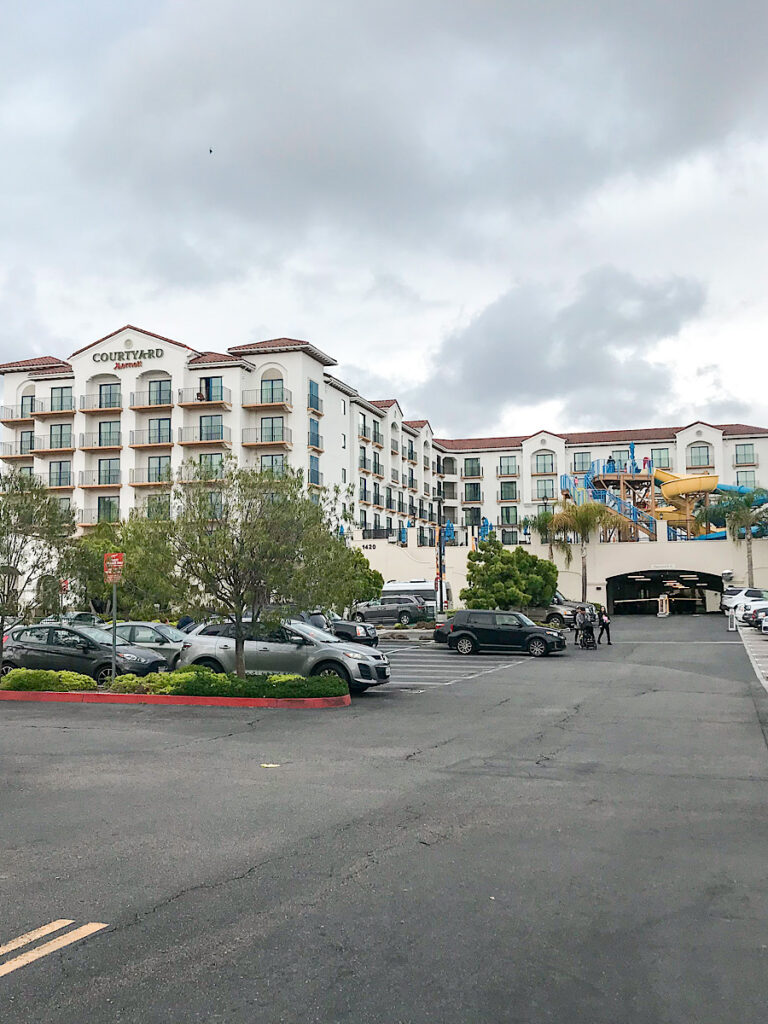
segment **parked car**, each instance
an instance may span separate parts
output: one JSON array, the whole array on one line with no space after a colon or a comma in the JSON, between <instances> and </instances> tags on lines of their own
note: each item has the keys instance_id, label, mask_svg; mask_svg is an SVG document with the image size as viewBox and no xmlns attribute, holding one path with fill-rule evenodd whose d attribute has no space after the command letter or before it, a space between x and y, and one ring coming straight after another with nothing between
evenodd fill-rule
<instances>
[{"instance_id":1,"label":"parked car","mask_svg":"<svg viewBox=\"0 0 768 1024\"><path fill-rule=\"evenodd\" d=\"M103 625L104 620L99 616L91 612L67 612L60 615L50 615L42 619L40 623L42 625L65 623L71 625L90 625L99 626Z\"/></svg>"},{"instance_id":2,"label":"parked car","mask_svg":"<svg viewBox=\"0 0 768 1024\"><path fill-rule=\"evenodd\" d=\"M742 604L750 600L764 600L768 599L768 591L757 588L749 588L727 587L722 594L720 605L721 610L726 613L735 608L737 604Z\"/></svg>"},{"instance_id":3,"label":"parked car","mask_svg":"<svg viewBox=\"0 0 768 1024\"><path fill-rule=\"evenodd\" d=\"M760 599L749 599L747 600L738 602L733 609L738 620L745 623L749 622L753 611L763 608L768 608L768 600Z\"/></svg>"},{"instance_id":4,"label":"parked car","mask_svg":"<svg viewBox=\"0 0 768 1024\"><path fill-rule=\"evenodd\" d=\"M566 645L563 633L556 629L538 626L522 613L509 611L473 610L461 610L456 612L451 623L447 646L463 655L476 654L483 651L526 651L534 657L540 657L556 651L564 650Z\"/></svg>"},{"instance_id":5,"label":"parked car","mask_svg":"<svg viewBox=\"0 0 768 1024\"><path fill-rule=\"evenodd\" d=\"M583 606L594 611L593 606L585 602L568 600L557 590L549 606L528 608L527 613L536 620L543 621L556 628L573 627L576 613L579 607Z\"/></svg>"},{"instance_id":6,"label":"parked car","mask_svg":"<svg viewBox=\"0 0 768 1024\"><path fill-rule=\"evenodd\" d=\"M390 663L386 655L347 642L309 624L293 620L275 628L259 623L254 624L244 646L246 672L255 673L267 672L296 673L304 676L329 674L335 675L347 682L351 690L359 692L388 681L390 676ZM234 625L228 622L218 635L187 635L179 661L179 667L191 664L204 665L219 673L235 671Z\"/></svg>"},{"instance_id":7,"label":"parked car","mask_svg":"<svg viewBox=\"0 0 768 1024\"><path fill-rule=\"evenodd\" d=\"M303 621L307 621L318 628L325 629L332 634L348 642L361 644L374 647L379 645L378 635L375 626L362 622L346 620L330 611L327 615L320 613L302 613L296 617ZM321 620L325 622L326 626L322 625Z\"/></svg>"},{"instance_id":8,"label":"parked car","mask_svg":"<svg viewBox=\"0 0 768 1024\"><path fill-rule=\"evenodd\" d=\"M747 624L759 630L761 629L763 620L766 614L768 614L768 606L753 608L748 619Z\"/></svg>"},{"instance_id":9,"label":"parked car","mask_svg":"<svg viewBox=\"0 0 768 1024\"><path fill-rule=\"evenodd\" d=\"M92 676L100 686L110 682L112 646L111 634L100 628L86 625L78 626L39 624L35 626L17 626L10 633L5 646L2 673L6 674L13 668L68 670ZM133 673L140 676L167 669L166 659L152 651L131 645L118 636L116 646L116 673Z\"/></svg>"},{"instance_id":10,"label":"parked car","mask_svg":"<svg viewBox=\"0 0 768 1024\"><path fill-rule=\"evenodd\" d=\"M423 599L414 595L386 595L381 598L356 605L352 618L358 622L370 622L384 624L391 624L400 623L406 626L412 622L423 621L427 619L427 608Z\"/></svg>"},{"instance_id":11,"label":"parked car","mask_svg":"<svg viewBox=\"0 0 768 1024\"><path fill-rule=\"evenodd\" d=\"M449 635L450 635L453 618L442 621L436 621L436 627L433 633L433 640L438 643L442 643L447 644Z\"/></svg>"},{"instance_id":12,"label":"parked car","mask_svg":"<svg viewBox=\"0 0 768 1024\"><path fill-rule=\"evenodd\" d=\"M174 668L181 651L183 642L188 638L186 634L167 624L141 621L119 622L116 628L117 635L134 646L148 649L164 657L169 667Z\"/></svg>"}]
</instances>

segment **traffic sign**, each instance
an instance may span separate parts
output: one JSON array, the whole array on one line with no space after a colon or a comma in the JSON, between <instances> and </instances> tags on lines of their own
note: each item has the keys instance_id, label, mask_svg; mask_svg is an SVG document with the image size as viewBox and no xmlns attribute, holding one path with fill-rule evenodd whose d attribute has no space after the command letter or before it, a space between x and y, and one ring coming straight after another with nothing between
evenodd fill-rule
<instances>
[{"instance_id":1,"label":"traffic sign","mask_svg":"<svg viewBox=\"0 0 768 1024\"><path fill-rule=\"evenodd\" d=\"M124 553L106 553L104 556L104 574L105 582L115 584L121 581L124 562Z\"/></svg>"}]
</instances>

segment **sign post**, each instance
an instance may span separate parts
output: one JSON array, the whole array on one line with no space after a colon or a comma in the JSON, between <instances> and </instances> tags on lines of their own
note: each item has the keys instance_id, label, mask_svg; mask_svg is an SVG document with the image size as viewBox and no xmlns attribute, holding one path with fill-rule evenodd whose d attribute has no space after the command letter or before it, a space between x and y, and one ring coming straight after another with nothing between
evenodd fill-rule
<instances>
[{"instance_id":1,"label":"sign post","mask_svg":"<svg viewBox=\"0 0 768 1024\"><path fill-rule=\"evenodd\" d=\"M112 584L112 651L111 668L112 682L114 683L116 675L116 635L117 613L117 583L121 582L124 562L124 553L105 553L104 558L104 574L105 582Z\"/></svg>"}]
</instances>

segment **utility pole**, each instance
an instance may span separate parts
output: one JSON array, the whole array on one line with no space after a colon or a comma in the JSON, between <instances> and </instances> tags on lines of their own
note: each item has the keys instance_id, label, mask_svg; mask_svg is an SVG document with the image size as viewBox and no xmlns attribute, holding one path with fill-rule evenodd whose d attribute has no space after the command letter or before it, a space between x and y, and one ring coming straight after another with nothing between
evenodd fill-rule
<instances>
[{"instance_id":1,"label":"utility pole","mask_svg":"<svg viewBox=\"0 0 768 1024\"><path fill-rule=\"evenodd\" d=\"M438 609L441 615L444 611L444 555L445 543L443 521L443 499L442 494L438 494L437 498L438 516Z\"/></svg>"}]
</instances>

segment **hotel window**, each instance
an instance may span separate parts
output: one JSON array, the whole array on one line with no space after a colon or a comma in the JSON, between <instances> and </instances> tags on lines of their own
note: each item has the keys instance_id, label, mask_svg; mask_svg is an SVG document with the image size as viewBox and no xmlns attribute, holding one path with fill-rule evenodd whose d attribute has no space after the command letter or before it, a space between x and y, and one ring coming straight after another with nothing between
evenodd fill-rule
<instances>
[{"instance_id":1,"label":"hotel window","mask_svg":"<svg viewBox=\"0 0 768 1024\"><path fill-rule=\"evenodd\" d=\"M148 433L149 439L149 443L171 443L171 418L151 418L149 421L149 429Z\"/></svg>"},{"instance_id":2,"label":"hotel window","mask_svg":"<svg viewBox=\"0 0 768 1024\"><path fill-rule=\"evenodd\" d=\"M346 449L347 445L347 437L345 433L342 433L341 437L342 439L342 446L341 444L342 449Z\"/></svg>"},{"instance_id":3,"label":"hotel window","mask_svg":"<svg viewBox=\"0 0 768 1024\"><path fill-rule=\"evenodd\" d=\"M105 421L99 423L99 447L120 445L120 420L115 421Z\"/></svg>"},{"instance_id":4,"label":"hotel window","mask_svg":"<svg viewBox=\"0 0 768 1024\"><path fill-rule=\"evenodd\" d=\"M50 427L50 434L49 447L53 449L69 448L72 447L72 429L71 424L55 424Z\"/></svg>"},{"instance_id":5,"label":"hotel window","mask_svg":"<svg viewBox=\"0 0 768 1024\"><path fill-rule=\"evenodd\" d=\"M58 503L60 510L65 511L71 511L71 498L68 496L64 497L58 497Z\"/></svg>"},{"instance_id":6,"label":"hotel window","mask_svg":"<svg viewBox=\"0 0 768 1024\"><path fill-rule=\"evenodd\" d=\"M516 530L510 530L502 529L501 534L501 541L503 545L516 545L518 542L518 534Z\"/></svg>"},{"instance_id":7,"label":"hotel window","mask_svg":"<svg viewBox=\"0 0 768 1024\"><path fill-rule=\"evenodd\" d=\"M71 470L71 461L54 461L49 464L49 486L53 487L62 486L70 486L72 481Z\"/></svg>"},{"instance_id":8,"label":"hotel window","mask_svg":"<svg viewBox=\"0 0 768 1024\"><path fill-rule=\"evenodd\" d=\"M261 383L261 403L266 404L284 401L284 381L280 378L264 379Z\"/></svg>"},{"instance_id":9,"label":"hotel window","mask_svg":"<svg viewBox=\"0 0 768 1024\"><path fill-rule=\"evenodd\" d=\"M105 409L112 408L120 408L122 403L120 383L109 383L99 385L99 408Z\"/></svg>"},{"instance_id":10,"label":"hotel window","mask_svg":"<svg viewBox=\"0 0 768 1024\"><path fill-rule=\"evenodd\" d=\"M34 407L35 398L34 395L26 395L22 397L21 404L21 414L22 418L27 418L31 417Z\"/></svg>"},{"instance_id":11,"label":"hotel window","mask_svg":"<svg viewBox=\"0 0 768 1024\"><path fill-rule=\"evenodd\" d=\"M280 455L265 455L261 456L261 472L270 472L276 475L282 474L285 466L285 457L281 453Z\"/></svg>"},{"instance_id":12,"label":"hotel window","mask_svg":"<svg viewBox=\"0 0 768 1024\"><path fill-rule=\"evenodd\" d=\"M201 400L206 401L221 401L223 398L223 379L220 375L215 377L203 377L199 378L199 393L202 397Z\"/></svg>"},{"instance_id":13,"label":"hotel window","mask_svg":"<svg viewBox=\"0 0 768 1024\"><path fill-rule=\"evenodd\" d=\"M346 405L346 400L342 398L341 400L341 404L342 414L346 415L347 410Z\"/></svg>"},{"instance_id":14,"label":"hotel window","mask_svg":"<svg viewBox=\"0 0 768 1024\"><path fill-rule=\"evenodd\" d=\"M361 509L359 513L359 523L361 528L364 529L367 527L367 513L365 509Z\"/></svg>"},{"instance_id":15,"label":"hotel window","mask_svg":"<svg viewBox=\"0 0 768 1024\"><path fill-rule=\"evenodd\" d=\"M465 501L481 501L481 494L480 483L465 483Z\"/></svg>"},{"instance_id":16,"label":"hotel window","mask_svg":"<svg viewBox=\"0 0 768 1024\"><path fill-rule=\"evenodd\" d=\"M373 527L377 530L381 528L381 518L379 513L374 513L373 520Z\"/></svg>"},{"instance_id":17,"label":"hotel window","mask_svg":"<svg viewBox=\"0 0 768 1024\"><path fill-rule=\"evenodd\" d=\"M319 384L311 379L309 382L308 395L308 405L310 409L317 411L321 411L321 405L319 395Z\"/></svg>"},{"instance_id":18,"label":"hotel window","mask_svg":"<svg viewBox=\"0 0 768 1024\"><path fill-rule=\"evenodd\" d=\"M167 379L151 380L149 383L149 405L166 405L172 403L171 390L171 381Z\"/></svg>"},{"instance_id":19,"label":"hotel window","mask_svg":"<svg viewBox=\"0 0 768 1024\"><path fill-rule=\"evenodd\" d=\"M536 481L537 485L537 499L554 499L554 480L550 479L539 479Z\"/></svg>"},{"instance_id":20,"label":"hotel window","mask_svg":"<svg viewBox=\"0 0 768 1024\"><path fill-rule=\"evenodd\" d=\"M737 444L735 448L735 460L737 465L751 465L755 463L754 443L745 443L743 444Z\"/></svg>"},{"instance_id":21,"label":"hotel window","mask_svg":"<svg viewBox=\"0 0 768 1024\"><path fill-rule=\"evenodd\" d=\"M29 466L20 467L18 471L19 476L31 479L33 474L33 467Z\"/></svg>"},{"instance_id":22,"label":"hotel window","mask_svg":"<svg viewBox=\"0 0 768 1024\"><path fill-rule=\"evenodd\" d=\"M33 431L22 431L20 434L20 445L19 450L21 454L26 454L34 450L34 438Z\"/></svg>"},{"instance_id":23,"label":"hotel window","mask_svg":"<svg viewBox=\"0 0 768 1024\"><path fill-rule=\"evenodd\" d=\"M347 472L346 468L342 468L341 473L342 483L346 483L347 481Z\"/></svg>"},{"instance_id":24,"label":"hotel window","mask_svg":"<svg viewBox=\"0 0 768 1024\"><path fill-rule=\"evenodd\" d=\"M469 508L464 510L464 521L466 526L479 526L481 522L481 508Z\"/></svg>"},{"instance_id":25,"label":"hotel window","mask_svg":"<svg viewBox=\"0 0 768 1024\"><path fill-rule=\"evenodd\" d=\"M216 478L222 476L223 462L223 453L202 453L199 457L199 463L201 475L211 478Z\"/></svg>"},{"instance_id":26,"label":"hotel window","mask_svg":"<svg viewBox=\"0 0 768 1024\"><path fill-rule=\"evenodd\" d=\"M517 474L516 456L501 456L499 463L499 473L501 476Z\"/></svg>"},{"instance_id":27,"label":"hotel window","mask_svg":"<svg viewBox=\"0 0 768 1024\"><path fill-rule=\"evenodd\" d=\"M223 508L223 496L221 492L213 490L208 494L209 510L209 515L212 520L216 520L221 519Z\"/></svg>"},{"instance_id":28,"label":"hotel window","mask_svg":"<svg viewBox=\"0 0 768 1024\"><path fill-rule=\"evenodd\" d=\"M309 482L316 485L320 485L321 481L320 477L319 458L316 456L311 455L309 458Z\"/></svg>"},{"instance_id":29,"label":"hotel window","mask_svg":"<svg viewBox=\"0 0 768 1024\"><path fill-rule=\"evenodd\" d=\"M119 483L120 479L120 462L119 458L111 458L107 459L98 459L98 483L101 485L110 485Z\"/></svg>"},{"instance_id":30,"label":"hotel window","mask_svg":"<svg viewBox=\"0 0 768 1024\"><path fill-rule=\"evenodd\" d=\"M115 496L107 497L103 496L98 498L98 505L97 522L115 522L119 520L119 499Z\"/></svg>"},{"instance_id":31,"label":"hotel window","mask_svg":"<svg viewBox=\"0 0 768 1024\"><path fill-rule=\"evenodd\" d=\"M671 464L670 461L669 448L656 448L651 450L651 460L654 467L662 469L669 469Z\"/></svg>"},{"instance_id":32,"label":"hotel window","mask_svg":"<svg viewBox=\"0 0 768 1024\"><path fill-rule=\"evenodd\" d=\"M517 513L518 511L516 506L506 506L500 509L500 522L505 525L517 525Z\"/></svg>"},{"instance_id":33,"label":"hotel window","mask_svg":"<svg viewBox=\"0 0 768 1024\"><path fill-rule=\"evenodd\" d=\"M517 500L517 481L502 481L500 485L500 500L504 501L507 500Z\"/></svg>"},{"instance_id":34,"label":"hotel window","mask_svg":"<svg viewBox=\"0 0 768 1024\"><path fill-rule=\"evenodd\" d=\"M319 426L319 421L311 417L309 419L309 444L317 448L321 447L320 443Z\"/></svg>"},{"instance_id":35,"label":"hotel window","mask_svg":"<svg viewBox=\"0 0 768 1024\"><path fill-rule=\"evenodd\" d=\"M160 482L170 480L171 463L170 456L153 456L148 458L148 469L147 478L148 482Z\"/></svg>"},{"instance_id":36,"label":"hotel window","mask_svg":"<svg viewBox=\"0 0 768 1024\"><path fill-rule=\"evenodd\" d=\"M170 520L170 502L171 498L170 494L158 494L156 495L150 495L147 500L146 507L147 518L154 520Z\"/></svg>"},{"instance_id":37,"label":"hotel window","mask_svg":"<svg viewBox=\"0 0 768 1024\"><path fill-rule=\"evenodd\" d=\"M61 387L51 388L51 411L68 411L74 409L71 385L66 387Z\"/></svg>"},{"instance_id":38,"label":"hotel window","mask_svg":"<svg viewBox=\"0 0 768 1024\"><path fill-rule=\"evenodd\" d=\"M554 457L552 453L540 453L535 456L535 474L554 473Z\"/></svg>"},{"instance_id":39,"label":"hotel window","mask_svg":"<svg viewBox=\"0 0 768 1024\"><path fill-rule=\"evenodd\" d=\"M573 458L573 471L576 473L583 473L589 471L591 466L591 452L575 452Z\"/></svg>"},{"instance_id":40,"label":"hotel window","mask_svg":"<svg viewBox=\"0 0 768 1024\"><path fill-rule=\"evenodd\" d=\"M621 450L614 450L611 454L611 458L614 462L616 467L616 472L623 472L629 461L629 449Z\"/></svg>"},{"instance_id":41,"label":"hotel window","mask_svg":"<svg viewBox=\"0 0 768 1024\"><path fill-rule=\"evenodd\" d=\"M711 447L707 444L693 444L688 451L688 467L694 468L701 467L709 467L712 465L711 456Z\"/></svg>"},{"instance_id":42,"label":"hotel window","mask_svg":"<svg viewBox=\"0 0 768 1024\"><path fill-rule=\"evenodd\" d=\"M737 481L737 485L747 487L754 490L756 486L756 480L755 473L752 469L748 471L737 471L736 475Z\"/></svg>"},{"instance_id":43,"label":"hotel window","mask_svg":"<svg viewBox=\"0 0 768 1024\"><path fill-rule=\"evenodd\" d=\"M284 440L284 418L282 417L263 417L261 420L261 438L262 442L279 442Z\"/></svg>"},{"instance_id":44,"label":"hotel window","mask_svg":"<svg viewBox=\"0 0 768 1024\"><path fill-rule=\"evenodd\" d=\"M464 477L478 477L481 475L480 462L479 458L466 458L464 461Z\"/></svg>"},{"instance_id":45,"label":"hotel window","mask_svg":"<svg viewBox=\"0 0 768 1024\"><path fill-rule=\"evenodd\" d=\"M217 415L204 415L199 417L200 440L223 440L223 420L221 414Z\"/></svg>"}]
</instances>

